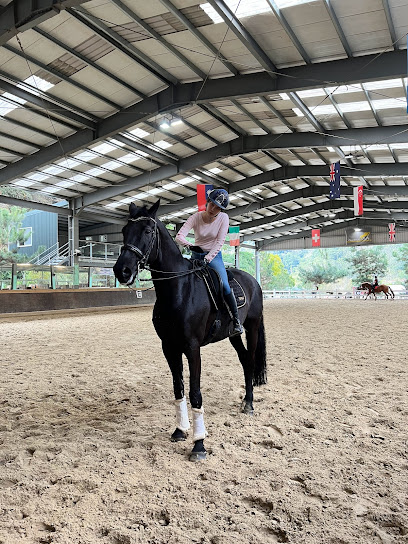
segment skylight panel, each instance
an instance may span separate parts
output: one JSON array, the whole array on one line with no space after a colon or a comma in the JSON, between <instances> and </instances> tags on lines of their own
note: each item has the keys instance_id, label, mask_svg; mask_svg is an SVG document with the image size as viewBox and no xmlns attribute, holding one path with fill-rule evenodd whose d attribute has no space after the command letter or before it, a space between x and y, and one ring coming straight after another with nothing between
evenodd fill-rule
<instances>
[{"instance_id":1,"label":"skylight panel","mask_svg":"<svg viewBox=\"0 0 408 544\"><path fill-rule=\"evenodd\" d=\"M86 176L82 174L78 174L68 178L74 182L83 182L89 179L89 176Z\"/></svg>"},{"instance_id":2,"label":"skylight panel","mask_svg":"<svg viewBox=\"0 0 408 544\"><path fill-rule=\"evenodd\" d=\"M91 176L95 176L105 173L103 172L105 171L100 168L96 167L86 171L87 174Z\"/></svg>"},{"instance_id":3,"label":"skylight panel","mask_svg":"<svg viewBox=\"0 0 408 544\"><path fill-rule=\"evenodd\" d=\"M103 143L99 145L93 148L92 147L92 151L103 154L107 153L116 149L117 149L116 146L114 146L108 143Z\"/></svg>"},{"instance_id":4,"label":"skylight panel","mask_svg":"<svg viewBox=\"0 0 408 544\"><path fill-rule=\"evenodd\" d=\"M122 166L119 162L112 160L114 161L109 161L101 165L101 167L102 167L109 170L114 170L119 168Z\"/></svg>"},{"instance_id":5,"label":"skylight panel","mask_svg":"<svg viewBox=\"0 0 408 544\"><path fill-rule=\"evenodd\" d=\"M149 191L149 194L154 195L164 192L164 189L162 188L154 188Z\"/></svg>"},{"instance_id":6,"label":"skylight panel","mask_svg":"<svg viewBox=\"0 0 408 544\"><path fill-rule=\"evenodd\" d=\"M402 80L400 79L389 79L391 80L386 80L378 81L363 83L363 87L367 90L379 90L389 88L395 88L402 87Z\"/></svg>"},{"instance_id":7,"label":"skylight panel","mask_svg":"<svg viewBox=\"0 0 408 544\"><path fill-rule=\"evenodd\" d=\"M357 84L349 85L342 85L334 87L327 87L326 90L329 94L345 94L354 92L358 92L362 90L361 85L356 83Z\"/></svg>"},{"instance_id":8,"label":"skylight panel","mask_svg":"<svg viewBox=\"0 0 408 544\"><path fill-rule=\"evenodd\" d=\"M266 0L225 0L225 3L236 16L238 18L250 17L261 13L272 12ZM223 22L223 19L209 3L200 4L200 7L212 20L216 24Z\"/></svg>"},{"instance_id":9,"label":"skylight panel","mask_svg":"<svg viewBox=\"0 0 408 544\"><path fill-rule=\"evenodd\" d=\"M18 108L18 105L12 103L0 97L0 116L4 116L11 112L12 111Z\"/></svg>"},{"instance_id":10,"label":"skylight panel","mask_svg":"<svg viewBox=\"0 0 408 544\"><path fill-rule=\"evenodd\" d=\"M326 96L325 90L321 89L311 89L309 90L298 91L297 94L299 97L304 98L313 97Z\"/></svg>"},{"instance_id":11,"label":"skylight panel","mask_svg":"<svg viewBox=\"0 0 408 544\"><path fill-rule=\"evenodd\" d=\"M39 90L40 91L46 91L54 86L54 84L50 83L47 81L37 76L33 75L24 80L24 83L26 83ZM21 88L25 87L21 84L16 85Z\"/></svg>"},{"instance_id":12,"label":"skylight panel","mask_svg":"<svg viewBox=\"0 0 408 544\"><path fill-rule=\"evenodd\" d=\"M76 159L84 162L88 162L96 157L94 153L88 150L86 151L79 153L81 154L75 155L75 157Z\"/></svg>"},{"instance_id":13,"label":"skylight panel","mask_svg":"<svg viewBox=\"0 0 408 544\"><path fill-rule=\"evenodd\" d=\"M146 131L142 129L138 128L128 131L135 136L142 138L148 136L149 136L149 132Z\"/></svg>"},{"instance_id":14,"label":"skylight panel","mask_svg":"<svg viewBox=\"0 0 408 544\"><path fill-rule=\"evenodd\" d=\"M35 173L27 176L27 178L37 181L42 181L49 178L49 176L41 173Z\"/></svg>"},{"instance_id":15,"label":"skylight panel","mask_svg":"<svg viewBox=\"0 0 408 544\"><path fill-rule=\"evenodd\" d=\"M337 104L339 109L344 113L350 112L367 111L371 110L370 106L368 102L369 101L363 101L359 102L353 102L347 103Z\"/></svg>"},{"instance_id":16,"label":"skylight panel","mask_svg":"<svg viewBox=\"0 0 408 544\"><path fill-rule=\"evenodd\" d=\"M402 108L406 109L406 100L404 99L388 98L390 99L386 99L372 100L373 105L375 109L381 109Z\"/></svg>"},{"instance_id":17,"label":"skylight panel","mask_svg":"<svg viewBox=\"0 0 408 544\"><path fill-rule=\"evenodd\" d=\"M117 201L110 203L104 206L110 208L115 208L121 206L123 203L120 201Z\"/></svg>"},{"instance_id":18,"label":"skylight panel","mask_svg":"<svg viewBox=\"0 0 408 544\"><path fill-rule=\"evenodd\" d=\"M395 144L390 144L390 147L393 149L408 149L408 143L393 143Z\"/></svg>"},{"instance_id":19,"label":"skylight panel","mask_svg":"<svg viewBox=\"0 0 408 544\"><path fill-rule=\"evenodd\" d=\"M178 187L178 183L173 182L171 183L170 183L163 185L163 189L170 190L174 188Z\"/></svg>"},{"instance_id":20,"label":"skylight panel","mask_svg":"<svg viewBox=\"0 0 408 544\"><path fill-rule=\"evenodd\" d=\"M215 174L217 174L223 171L220 168L216 167L213 168L208 170L208 172Z\"/></svg>"},{"instance_id":21,"label":"skylight panel","mask_svg":"<svg viewBox=\"0 0 408 544\"><path fill-rule=\"evenodd\" d=\"M313 115L319 115L336 114L337 112L335 108L332 104L326 104L328 105L323 105L314 107L310 107L310 109ZM294 112L297 116L303 116L303 115L302 111L298 108L292 108Z\"/></svg>"},{"instance_id":22,"label":"skylight panel","mask_svg":"<svg viewBox=\"0 0 408 544\"><path fill-rule=\"evenodd\" d=\"M56 185L60 187L66 188L72 186L76 184L74 181L63 180L63 181L58 182Z\"/></svg>"},{"instance_id":23,"label":"skylight panel","mask_svg":"<svg viewBox=\"0 0 408 544\"><path fill-rule=\"evenodd\" d=\"M116 146L120 147L124 147L126 144L125 145L122 141L121 143L120 141L113 138L110 141L116 145Z\"/></svg>"},{"instance_id":24,"label":"skylight panel","mask_svg":"<svg viewBox=\"0 0 408 544\"><path fill-rule=\"evenodd\" d=\"M297 5L313 2L317 0L276 0L276 3L280 9Z\"/></svg>"},{"instance_id":25,"label":"skylight panel","mask_svg":"<svg viewBox=\"0 0 408 544\"><path fill-rule=\"evenodd\" d=\"M160 140L154 144L155 146L160 148L162 149L166 149L173 146L169 143L164 140ZM147 156L147 154L144 155Z\"/></svg>"},{"instance_id":26,"label":"skylight panel","mask_svg":"<svg viewBox=\"0 0 408 544\"><path fill-rule=\"evenodd\" d=\"M119 160L127 164L140 160L140 157L134 154L130 153L131 154L127 154L122 157L119 158Z\"/></svg>"},{"instance_id":27,"label":"skylight panel","mask_svg":"<svg viewBox=\"0 0 408 544\"><path fill-rule=\"evenodd\" d=\"M53 186L49 186L41 189L42 192L53 193L57 192L59 189L59 187Z\"/></svg>"},{"instance_id":28,"label":"skylight panel","mask_svg":"<svg viewBox=\"0 0 408 544\"><path fill-rule=\"evenodd\" d=\"M41 171L43 172L50 175L55 175L60 173L64 171L64 168L56 166L51 166Z\"/></svg>"},{"instance_id":29,"label":"skylight panel","mask_svg":"<svg viewBox=\"0 0 408 544\"><path fill-rule=\"evenodd\" d=\"M56 164L66 169L70 169L80 165L82 163L81 162L75 159L69 158L63 158L63 159L57 162Z\"/></svg>"},{"instance_id":30,"label":"skylight panel","mask_svg":"<svg viewBox=\"0 0 408 544\"><path fill-rule=\"evenodd\" d=\"M191 177L184 177L186 178L182 178L178 180L177 179L177 183L184 185L190 182L194 182L196 180Z\"/></svg>"},{"instance_id":31,"label":"skylight panel","mask_svg":"<svg viewBox=\"0 0 408 544\"><path fill-rule=\"evenodd\" d=\"M29 187L35 184L35 183L36 182L25 179L21 179L21 180L16 181L15 180L14 185L16 185L24 187Z\"/></svg>"}]
</instances>

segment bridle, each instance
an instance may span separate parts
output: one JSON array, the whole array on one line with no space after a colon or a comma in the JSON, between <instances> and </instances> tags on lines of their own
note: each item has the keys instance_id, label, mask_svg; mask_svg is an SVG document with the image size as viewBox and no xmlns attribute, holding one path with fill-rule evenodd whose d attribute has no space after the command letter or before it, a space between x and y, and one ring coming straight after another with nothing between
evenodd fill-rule
<instances>
[{"instance_id":1,"label":"bridle","mask_svg":"<svg viewBox=\"0 0 408 544\"><path fill-rule=\"evenodd\" d=\"M161 278L155 278L155 281L164 280L168 280L180 277L194 273L196 274L202 267L196 262L193 263L193 268L189 270L181 272L163 271L153 269L148 265L148 261L157 237L156 252L156 260L159 255L160 249L160 236L158 236L158 229L157 222L154 218L146 216L135 218L129 218L129 221L136 222L143 220L153 221L154 225L154 230L148 247L145 253L144 253L136 246L132 244L124 244L121 248L121 255L124 250L133 251L140 259L137 265L137 270L136 277L138 277L140 270L146 269L151 272L155 272L163 274L170 274L173 276ZM149 280L140 280L143 281L151 281Z\"/></svg>"},{"instance_id":2,"label":"bridle","mask_svg":"<svg viewBox=\"0 0 408 544\"><path fill-rule=\"evenodd\" d=\"M160 238L157 234L158 227L157 226L157 222L154 218L146 216L147 217L129 218L129 221L136 222L140 221L145 220L153 221L154 225L153 235L152 236L146 252L144 253L136 246L132 244L124 244L121 248L121 253L125 250L129 250L136 254L140 259L138 263L138 270L146 268L149 257L154 245L157 237L156 258L158 256L160 248Z\"/></svg>"}]
</instances>

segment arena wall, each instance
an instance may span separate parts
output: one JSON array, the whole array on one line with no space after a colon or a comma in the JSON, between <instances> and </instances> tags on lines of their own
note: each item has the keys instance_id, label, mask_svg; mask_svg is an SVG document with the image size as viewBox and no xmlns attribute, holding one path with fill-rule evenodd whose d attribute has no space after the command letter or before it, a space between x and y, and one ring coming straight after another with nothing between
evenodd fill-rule
<instances>
[{"instance_id":1,"label":"arena wall","mask_svg":"<svg viewBox=\"0 0 408 544\"><path fill-rule=\"evenodd\" d=\"M133 290L121 288L116 288L105 289L93 288L91 289L69 289L47 290L38 289L28 290L0 291L0 314L9 314L36 312L45 312L59 310L71 310L97 308L99 309L106 308L143 305L153 305L156 299L154 290L147 290L141 289Z\"/></svg>"}]
</instances>

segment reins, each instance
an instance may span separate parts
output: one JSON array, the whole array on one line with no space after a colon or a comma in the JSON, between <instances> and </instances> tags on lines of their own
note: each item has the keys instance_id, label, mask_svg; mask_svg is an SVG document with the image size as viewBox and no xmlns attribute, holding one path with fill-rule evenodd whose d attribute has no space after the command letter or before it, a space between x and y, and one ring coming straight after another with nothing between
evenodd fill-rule
<instances>
[{"instance_id":1,"label":"reins","mask_svg":"<svg viewBox=\"0 0 408 544\"><path fill-rule=\"evenodd\" d=\"M184 271L179 273L174 271L163 271L152 269L147 263L157 237L156 258L158 257L160 249L160 237L158 234L157 222L154 218L146 216L135 218L129 218L129 221L136 222L143 220L149 220L154 222L154 232L146 252L144 253L136 246L132 244L124 244L121 248L121 253L125 250L131 251L141 258L137 265L137 272L136 277L138 281L161 281L174 279L198 272L202 268L206 265L200 266L196 260L192 261L193 267L191 270ZM161 278L149 279L139 279L139 272L144 269L153 272L163 274L174 274L173 276ZM128 288L132 288L128 284ZM151 287L147 289L153 288Z\"/></svg>"}]
</instances>

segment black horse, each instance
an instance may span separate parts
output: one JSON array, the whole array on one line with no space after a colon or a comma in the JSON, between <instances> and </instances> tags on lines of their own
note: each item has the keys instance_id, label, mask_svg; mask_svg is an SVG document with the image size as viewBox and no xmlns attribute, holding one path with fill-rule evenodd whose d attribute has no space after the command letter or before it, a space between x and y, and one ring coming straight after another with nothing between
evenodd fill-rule
<instances>
[{"instance_id":1,"label":"black horse","mask_svg":"<svg viewBox=\"0 0 408 544\"><path fill-rule=\"evenodd\" d=\"M122 284L132 285L140 268L150 269L156 293L156 301L153 312L153 324L162 342L162 348L172 373L176 408L176 428L171 437L172 441L186 440L189 423L186 400L184 394L182 354L187 357L190 373L190 402L192 407L194 447L189 458L194 461L205 459L204 439L207 435L205 428L200 387L201 364L200 347L209 341L214 342L228 337L228 330L231 318L225 306L217 310L209 293L198 263L184 258L166 228L156 217L160 200L149 209L130 204L130 217L123 230L124 244L119 257L113 269L116 277ZM253 414L253 386L266 383L266 359L262 291L256 280L250 275L242 271L233 269L234 276L243 288L247 303L238 312L246 332L246 349L240 335L229 338L238 355L244 371L246 392L241 408L244 413ZM216 318L219 325L217 333L211 337Z\"/></svg>"}]
</instances>

